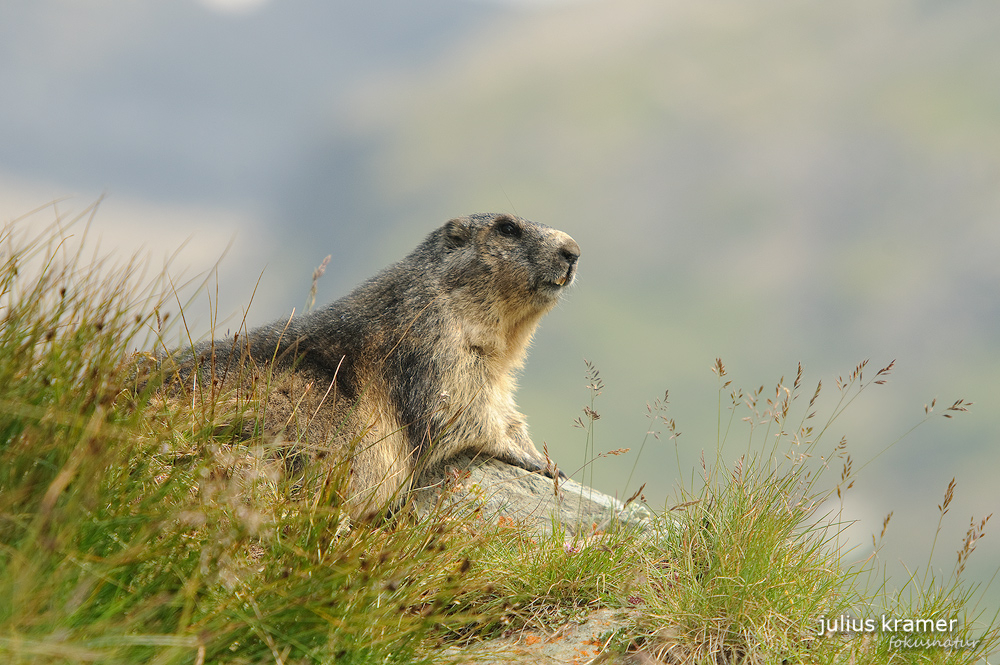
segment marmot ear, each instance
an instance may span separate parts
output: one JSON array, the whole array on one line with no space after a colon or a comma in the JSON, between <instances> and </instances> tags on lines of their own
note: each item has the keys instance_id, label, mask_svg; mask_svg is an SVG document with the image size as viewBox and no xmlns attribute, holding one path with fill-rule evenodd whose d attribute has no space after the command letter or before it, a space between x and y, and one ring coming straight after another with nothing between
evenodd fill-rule
<instances>
[{"instance_id":1,"label":"marmot ear","mask_svg":"<svg viewBox=\"0 0 1000 665\"><path fill-rule=\"evenodd\" d=\"M443 229L443 240L446 249L454 249L462 246L466 244L471 236L471 232L467 224L464 220L455 218L446 223Z\"/></svg>"}]
</instances>

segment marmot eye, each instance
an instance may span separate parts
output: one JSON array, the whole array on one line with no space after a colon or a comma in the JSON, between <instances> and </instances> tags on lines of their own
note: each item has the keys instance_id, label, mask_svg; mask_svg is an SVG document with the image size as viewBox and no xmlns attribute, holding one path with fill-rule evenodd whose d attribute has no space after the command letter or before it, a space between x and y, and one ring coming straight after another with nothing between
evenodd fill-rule
<instances>
[{"instance_id":1,"label":"marmot eye","mask_svg":"<svg viewBox=\"0 0 1000 665\"><path fill-rule=\"evenodd\" d=\"M511 221L502 221L497 227L498 231L503 235L509 237L517 238L521 236L521 228L515 223Z\"/></svg>"}]
</instances>

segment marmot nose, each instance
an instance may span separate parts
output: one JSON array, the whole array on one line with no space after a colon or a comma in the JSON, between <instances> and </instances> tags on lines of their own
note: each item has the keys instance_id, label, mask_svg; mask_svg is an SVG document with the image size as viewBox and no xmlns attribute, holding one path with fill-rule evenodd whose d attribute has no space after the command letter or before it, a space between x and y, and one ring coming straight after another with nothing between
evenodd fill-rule
<instances>
[{"instance_id":1,"label":"marmot nose","mask_svg":"<svg viewBox=\"0 0 1000 665\"><path fill-rule=\"evenodd\" d=\"M574 265L580 256L581 252L580 248L577 242L568 236L564 243L560 246L559 251L560 255L571 265Z\"/></svg>"}]
</instances>

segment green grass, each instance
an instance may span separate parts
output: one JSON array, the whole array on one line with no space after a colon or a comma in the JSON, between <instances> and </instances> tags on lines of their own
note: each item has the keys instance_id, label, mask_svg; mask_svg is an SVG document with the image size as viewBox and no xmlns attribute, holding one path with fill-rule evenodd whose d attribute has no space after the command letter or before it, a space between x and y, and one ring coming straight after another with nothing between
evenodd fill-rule
<instances>
[{"instance_id":1,"label":"green grass","mask_svg":"<svg viewBox=\"0 0 1000 665\"><path fill-rule=\"evenodd\" d=\"M512 523L487 524L474 514L441 513L420 519L404 511L392 518L351 525L341 506L342 472L309 467L298 475L275 472L273 443L241 436L243 419L260 415L255 401L207 391L191 399L168 398L137 382L135 347L150 349L167 333L166 304L175 298L162 277L145 278L141 261L116 266L67 249L64 238L82 219L29 235L20 221L0 230L0 661L11 663L438 663L444 646L488 640L527 627L554 627L600 606L630 609L630 627L605 636L610 660L636 650L663 657L664 662L841 663L975 662L999 644L996 617L977 612L975 589L962 582L964 563L986 524L974 524L952 575L915 574L897 590L881 582L876 558L860 565L847 564L838 505L857 473L843 443L826 443L836 417L871 384L884 381L889 367L865 381L863 365L837 384L836 401L823 425L813 426L820 392L800 400L801 376L769 393L732 390L719 361L719 435L715 453L677 497L677 509L658 516L655 530L620 529L573 538L558 529L552 537L537 537ZM815 635L818 617L874 617L885 612L895 617L958 618L962 624L952 637L979 641L975 649L898 648L881 632L852 637ZM594 451L595 399L580 422ZM673 433L665 398L649 414ZM597 370L587 371L594 399L601 390ZM959 400L944 415L966 409Z\"/></svg>"}]
</instances>

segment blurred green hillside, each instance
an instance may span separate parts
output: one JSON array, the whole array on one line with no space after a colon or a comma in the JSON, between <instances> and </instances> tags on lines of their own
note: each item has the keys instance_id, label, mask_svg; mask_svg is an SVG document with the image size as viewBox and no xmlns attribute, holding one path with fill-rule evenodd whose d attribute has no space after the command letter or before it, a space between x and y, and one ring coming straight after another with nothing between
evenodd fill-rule
<instances>
[{"instance_id":1,"label":"blurred green hillside","mask_svg":"<svg viewBox=\"0 0 1000 665\"><path fill-rule=\"evenodd\" d=\"M829 387L866 357L880 367L897 358L896 372L839 421L855 459L865 463L921 419L931 399L974 401L973 413L923 426L868 466L846 500L861 558L887 512L895 510L887 559L925 560L944 487L956 476L955 521L943 531L940 566L950 566L969 519L1000 510L993 479L1000 467L1000 404L994 378L1000 373L1000 147L1000 5L896 1L835 3L627 0L611 3L593 2L514 16L457 42L435 67L372 80L358 93L350 123L372 152L366 171L385 217L400 221L379 243L376 264L395 260L415 244L430 222L471 210L505 209L570 232L584 248L579 283L564 304L544 322L522 382L520 401L535 435L569 471L582 464L583 435L570 426L585 401L583 357L595 362L608 386L598 401L597 450L639 445L647 425L644 406L669 388L683 474L691 474L702 451L716 441L717 380L709 367L721 355L736 386L751 390L805 368L805 382ZM594 483L608 492L630 493L642 481L652 504L665 501L678 475L674 446L666 437L648 443L635 481L625 489L632 456L600 461ZM985 581L997 567L997 539L989 537L971 565Z\"/></svg>"}]
</instances>

